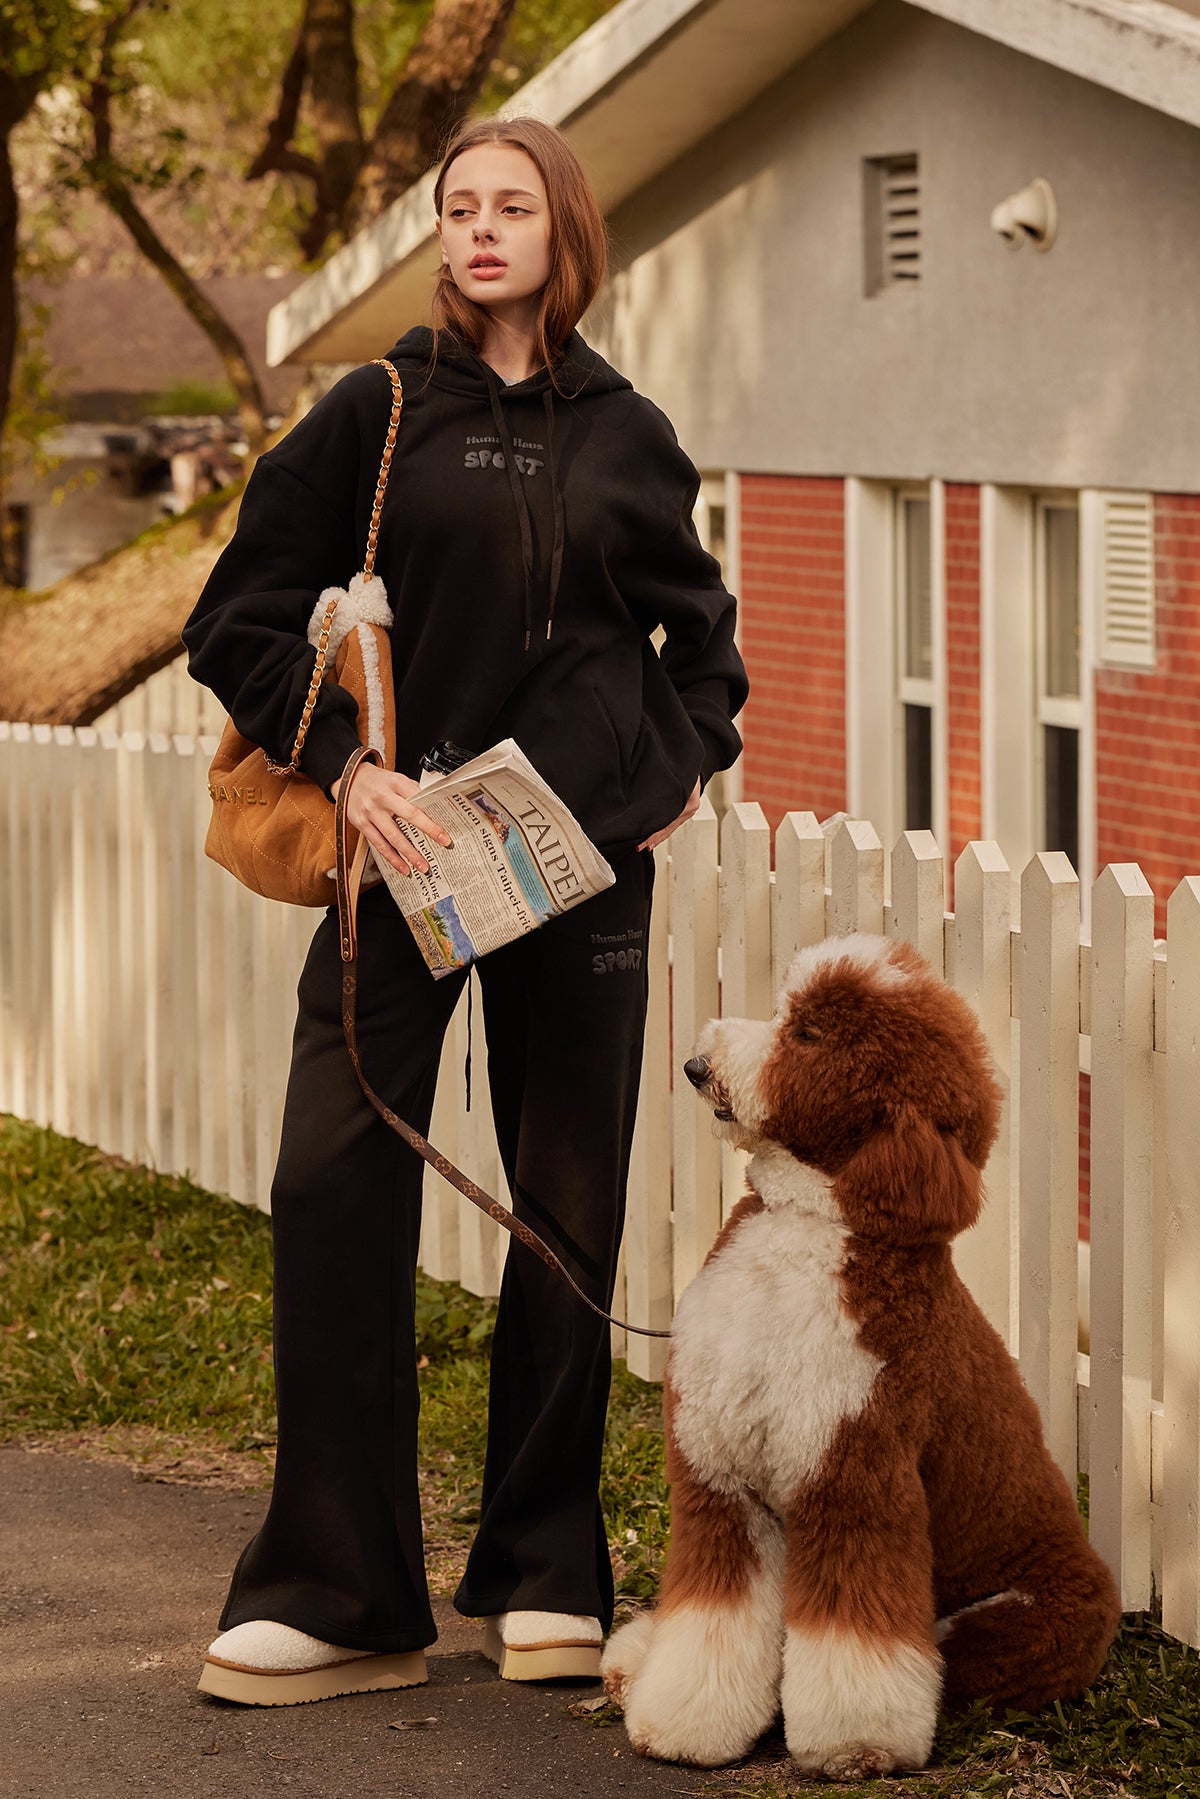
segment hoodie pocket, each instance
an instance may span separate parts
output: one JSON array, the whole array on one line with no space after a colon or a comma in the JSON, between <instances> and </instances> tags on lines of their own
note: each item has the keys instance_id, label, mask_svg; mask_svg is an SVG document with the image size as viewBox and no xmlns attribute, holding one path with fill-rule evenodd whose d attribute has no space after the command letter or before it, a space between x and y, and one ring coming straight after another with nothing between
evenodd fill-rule
<instances>
[{"instance_id":1,"label":"hoodie pocket","mask_svg":"<svg viewBox=\"0 0 1200 1799\"><path fill-rule=\"evenodd\" d=\"M630 752L623 740L620 729L609 705L600 688L593 685L593 695L608 732L612 740L615 760L615 783L624 804L629 802Z\"/></svg>"}]
</instances>

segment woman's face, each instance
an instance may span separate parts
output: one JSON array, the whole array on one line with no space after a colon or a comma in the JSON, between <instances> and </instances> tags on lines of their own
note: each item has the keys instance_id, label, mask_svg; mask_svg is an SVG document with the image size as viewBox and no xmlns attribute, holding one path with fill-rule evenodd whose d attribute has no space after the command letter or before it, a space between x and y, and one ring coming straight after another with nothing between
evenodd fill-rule
<instances>
[{"instance_id":1,"label":"woman's face","mask_svg":"<svg viewBox=\"0 0 1200 1799\"><path fill-rule=\"evenodd\" d=\"M437 222L444 258L460 291L478 304L499 311L509 304L527 300L545 287L550 273L549 239L550 221L544 184L536 165L524 150L505 144L483 144L464 151L450 164L443 193L442 212Z\"/></svg>"}]
</instances>

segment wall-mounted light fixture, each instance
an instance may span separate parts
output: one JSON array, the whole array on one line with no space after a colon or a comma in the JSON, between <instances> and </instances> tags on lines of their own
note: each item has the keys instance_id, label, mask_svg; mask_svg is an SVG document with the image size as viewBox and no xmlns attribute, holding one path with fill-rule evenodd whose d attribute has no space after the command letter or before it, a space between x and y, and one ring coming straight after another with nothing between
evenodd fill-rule
<instances>
[{"instance_id":1,"label":"wall-mounted light fixture","mask_svg":"<svg viewBox=\"0 0 1200 1799\"><path fill-rule=\"evenodd\" d=\"M1057 235L1058 211L1054 191L1049 181L1040 177L997 205L991 215L991 228L1017 248L1024 242L1031 242L1037 250L1047 251L1053 244Z\"/></svg>"}]
</instances>

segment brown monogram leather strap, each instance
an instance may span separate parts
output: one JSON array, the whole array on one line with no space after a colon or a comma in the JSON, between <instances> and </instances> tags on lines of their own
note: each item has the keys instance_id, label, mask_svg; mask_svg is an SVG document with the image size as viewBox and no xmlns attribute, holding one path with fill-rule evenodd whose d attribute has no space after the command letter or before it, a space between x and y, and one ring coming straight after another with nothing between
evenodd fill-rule
<instances>
[{"instance_id":1,"label":"brown monogram leather strap","mask_svg":"<svg viewBox=\"0 0 1200 1799\"><path fill-rule=\"evenodd\" d=\"M356 1028L357 962L357 904L368 848L366 837L359 835L352 858L348 855L346 805L353 780L364 761L382 762L377 752L362 746L350 759L341 778L335 812L336 864L340 944L343 965L342 1018L345 1040L358 1080L367 1099L383 1120L431 1166L472 1203L534 1253L573 1290L577 1297L596 1315L619 1328L649 1337L667 1338L672 1332L636 1326L611 1316L590 1299L555 1254L533 1230L468 1177L380 1099L366 1079L358 1052Z\"/></svg>"},{"instance_id":2,"label":"brown monogram leather strap","mask_svg":"<svg viewBox=\"0 0 1200 1799\"><path fill-rule=\"evenodd\" d=\"M381 511L385 496L403 402L403 390L398 372L387 358L376 358L373 363L387 370L392 386L392 407L374 497L362 574L367 581L373 576ZM289 763L277 764L267 757L268 770L277 775L296 774L299 770L300 758L326 668L329 638L338 600L336 592L324 612L317 645L317 653L303 710Z\"/></svg>"}]
</instances>

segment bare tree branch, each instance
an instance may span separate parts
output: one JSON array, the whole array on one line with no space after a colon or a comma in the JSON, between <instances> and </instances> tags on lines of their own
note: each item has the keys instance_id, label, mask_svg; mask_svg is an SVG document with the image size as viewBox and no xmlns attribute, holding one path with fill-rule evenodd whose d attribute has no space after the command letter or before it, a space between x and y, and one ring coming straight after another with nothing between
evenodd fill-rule
<instances>
[{"instance_id":1,"label":"bare tree branch","mask_svg":"<svg viewBox=\"0 0 1200 1799\"><path fill-rule=\"evenodd\" d=\"M131 0L123 12L109 21L103 36L98 73L84 96L84 106L93 124L93 148L84 165L89 177L111 211L119 218L138 247L160 274L216 348L238 400L239 413L251 452L257 454L265 439L265 411L260 385L240 339L161 238L139 206L128 179L112 153L111 111L114 51L121 32L141 2Z\"/></svg>"},{"instance_id":2,"label":"bare tree branch","mask_svg":"<svg viewBox=\"0 0 1200 1799\"><path fill-rule=\"evenodd\" d=\"M270 171L281 170L284 166L281 159L288 153L295 133L307 67L305 23L302 19L300 31L282 78L278 111L269 125L264 146L247 170L245 180L250 181L259 179ZM313 163L313 178L319 181L319 172Z\"/></svg>"},{"instance_id":3,"label":"bare tree branch","mask_svg":"<svg viewBox=\"0 0 1200 1799\"><path fill-rule=\"evenodd\" d=\"M247 180L259 178L270 171L297 174L312 181L314 189L313 210L298 234L301 251L307 260L317 256L334 228L352 190L365 153L358 98L358 61L354 41L354 0L307 0L295 45L282 78L279 109L268 130L266 143L247 171ZM301 155L292 145L306 83L308 87L311 119L321 151L316 159Z\"/></svg>"},{"instance_id":4,"label":"bare tree branch","mask_svg":"<svg viewBox=\"0 0 1200 1799\"><path fill-rule=\"evenodd\" d=\"M19 77L0 73L0 442L2 446L10 406L18 332L17 272L19 204L14 182L9 141L12 132L30 110L41 84L40 73ZM0 585L16 579L17 571L13 566L6 514L3 510L3 493L0 487Z\"/></svg>"},{"instance_id":5,"label":"bare tree branch","mask_svg":"<svg viewBox=\"0 0 1200 1799\"><path fill-rule=\"evenodd\" d=\"M467 114L488 71L517 0L437 0L434 9L382 113L340 223L347 236L375 218L436 160L447 137Z\"/></svg>"}]
</instances>

